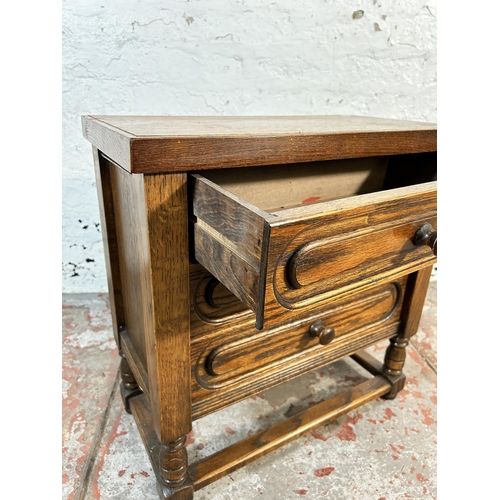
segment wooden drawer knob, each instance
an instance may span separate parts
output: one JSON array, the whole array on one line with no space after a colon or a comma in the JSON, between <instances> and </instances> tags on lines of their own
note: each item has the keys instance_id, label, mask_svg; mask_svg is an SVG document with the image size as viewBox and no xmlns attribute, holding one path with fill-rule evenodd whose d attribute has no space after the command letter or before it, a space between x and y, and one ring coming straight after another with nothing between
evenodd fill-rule
<instances>
[{"instance_id":1,"label":"wooden drawer knob","mask_svg":"<svg viewBox=\"0 0 500 500\"><path fill-rule=\"evenodd\" d=\"M424 223L415 233L413 239L413 243L418 246L422 246L426 245L430 247L435 255L437 256L437 232L430 223Z\"/></svg>"},{"instance_id":2,"label":"wooden drawer knob","mask_svg":"<svg viewBox=\"0 0 500 500\"><path fill-rule=\"evenodd\" d=\"M335 336L335 332L333 328L327 328L325 324L320 319L311 324L309 331L310 335L314 337L318 337L320 344L324 345L329 344L333 340Z\"/></svg>"}]
</instances>

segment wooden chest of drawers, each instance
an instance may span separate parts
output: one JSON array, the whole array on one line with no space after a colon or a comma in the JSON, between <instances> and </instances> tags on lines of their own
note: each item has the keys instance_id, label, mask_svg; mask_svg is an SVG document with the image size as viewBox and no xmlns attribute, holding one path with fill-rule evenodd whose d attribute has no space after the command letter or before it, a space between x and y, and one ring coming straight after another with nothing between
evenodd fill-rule
<instances>
[{"instance_id":1,"label":"wooden chest of drawers","mask_svg":"<svg viewBox=\"0 0 500 500\"><path fill-rule=\"evenodd\" d=\"M194 491L303 434L379 396L392 400L405 384L403 369L407 340L416 333L433 263L437 252L436 126L429 124L370 118L333 116L287 117L148 117L87 116L83 118L84 135L93 146L115 336L122 358L122 395L126 409L134 415L155 471L160 498L191 499ZM349 355L375 376L371 379L189 467L184 443L192 421L304 373ZM362 350L384 339L390 340L383 365Z\"/></svg>"}]
</instances>

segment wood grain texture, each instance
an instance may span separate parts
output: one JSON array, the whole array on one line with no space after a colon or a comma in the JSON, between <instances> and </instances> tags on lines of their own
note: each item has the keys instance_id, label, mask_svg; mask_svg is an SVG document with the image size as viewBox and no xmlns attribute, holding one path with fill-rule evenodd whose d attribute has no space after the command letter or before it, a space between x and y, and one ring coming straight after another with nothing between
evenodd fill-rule
<instances>
[{"instance_id":1,"label":"wood grain texture","mask_svg":"<svg viewBox=\"0 0 500 500\"><path fill-rule=\"evenodd\" d=\"M150 399L155 427L162 443L167 444L175 441L191 431L190 367L189 283L188 227L187 179L186 174L144 176L144 192L150 266L145 271L149 274L151 291L149 308L150 330L145 332L148 339L148 372L154 373L154 377L149 377Z\"/></svg>"},{"instance_id":2,"label":"wood grain texture","mask_svg":"<svg viewBox=\"0 0 500 500\"><path fill-rule=\"evenodd\" d=\"M188 226L187 182L185 174L158 176L132 175L112 163L111 177L117 224L118 253L121 266L126 325L126 329L138 358L133 364L139 367L139 362L147 371L147 385L155 427L161 440L168 443L189 432L190 428L189 297ZM168 400L170 409L178 407L178 412L168 411L163 402Z\"/></svg>"},{"instance_id":3,"label":"wood grain texture","mask_svg":"<svg viewBox=\"0 0 500 500\"><path fill-rule=\"evenodd\" d=\"M170 117L84 116L83 121L84 136L111 158L127 170L134 173L152 173L263 165L389 155L432 151L436 150L437 130L434 124L352 116L243 117Z\"/></svg>"},{"instance_id":4,"label":"wood grain texture","mask_svg":"<svg viewBox=\"0 0 500 500\"><path fill-rule=\"evenodd\" d=\"M413 246L410 239L422 219L435 220L437 207L436 183L428 183L419 185L401 188L318 204L281 212L271 225L265 298L265 312L277 302L286 310L305 308L323 301L335 300L403 275L433 263L435 258L431 250ZM273 326L273 319L265 317L264 325Z\"/></svg>"},{"instance_id":5,"label":"wood grain texture","mask_svg":"<svg viewBox=\"0 0 500 500\"><path fill-rule=\"evenodd\" d=\"M243 337L233 342L226 342L212 349L207 357L206 365L208 372L220 379L251 372L262 367L271 367L276 361L280 361L296 354L302 353L311 348L321 351L317 338L313 338L309 333L310 322L289 331L280 331L275 334L268 332ZM349 302L343 302L334 307L334 312L325 319L327 327L335 328L335 343L343 336L356 332L386 321L393 315L400 303L402 292L401 288L395 284L390 283L369 292L352 297Z\"/></svg>"},{"instance_id":6,"label":"wood grain texture","mask_svg":"<svg viewBox=\"0 0 500 500\"><path fill-rule=\"evenodd\" d=\"M256 313L256 322L262 327L264 312L263 308L265 284L262 279L267 270L267 251L269 227L267 220L270 216L265 212L255 207L205 178L198 175L190 175L191 185L192 211L195 218L194 230L195 258L229 289Z\"/></svg>"},{"instance_id":7,"label":"wood grain texture","mask_svg":"<svg viewBox=\"0 0 500 500\"><path fill-rule=\"evenodd\" d=\"M225 324L213 325L203 331L195 331L191 346L193 371L192 388L193 420L267 389L281 382L340 359L381 340L391 338L398 333L402 299L405 293L405 277L392 284L382 285L348 299L331 303L324 309L312 308L306 311L281 313L281 325L275 328L261 331L256 329L251 320L243 318ZM328 325L336 328L338 337L325 347L309 335L309 326L319 318ZM216 359L220 354L225 364ZM216 363L210 372L210 362Z\"/></svg>"},{"instance_id":8,"label":"wood grain texture","mask_svg":"<svg viewBox=\"0 0 500 500\"><path fill-rule=\"evenodd\" d=\"M416 229L426 222L436 227L437 128L434 124L345 116L263 117L123 117L83 116L84 135L93 145L115 337L121 347L124 400L132 412L154 469L161 499L192 500L194 491L378 396L391 400L404 385L403 367L409 338L417 331L434 257L431 247L413 245ZM194 420L349 355L376 377L189 467L185 439ZM385 339L390 341L383 365L359 351ZM332 334L322 343L310 332L313 323ZM431 233L425 241L432 246Z\"/></svg>"},{"instance_id":9,"label":"wood grain texture","mask_svg":"<svg viewBox=\"0 0 500 500\"><path fill-rule=\"evenodd\" d=\"M130 165L130 141L133 135L109 124L104 125L99 119L88 116L83 116L82 120L83 136L90 141L93 146L108 157L112 161L121 166Z\"/></svg>"},{"instance_id":10,"label":"wood grain texture","mask_svg":"<svg viewBox=\"0 0 500 500\"><path fill-rule=\"evenodd\" d=\"M102 236L107 278L109 302L115 340L120 350L120 337L119 333L125 324L125 317L118 251L118 242L117 238L115 214L112 191L111 174L110 170L111 166L108 160L103 157L95 146L93 146L93 156L95 171L96 184L100 215Z\"/></svg>"},{"instance_id":11,"label":"wood grain texture","mask_svg":"<svg viewBox=\"0 0 500 500\"><path fill-rule=\"evenodd\" d=\"M288 280L293 287L297 289L314 286L321 282L322 289L327 282L330 289L349 285L362 283L367 277L420 264L423 260L431 258L427 251L418 251L413 243L412 238L420 226L419 222L405 225L392 227L360 236L337 238L327 237L299 247L287 263L287 274ZM323 235L332 234L327 229ZM335 286L331 283L335 279Z\"/></svg>"},{"instance_id":12,"label":"wood grain texture","mask_svg":"<svg viewBox=\"0 0 500 500\"><path fill-rule=\"evenodd\" d=\"M368 371L373 375L378 375L382 374L383 370L383 363L381 362L366 351L362 350L355 353L350 357L355 361L361 366Z\"/></svg>"},{"instance_id":13,"label":"wood grain texture","mask_svg":"<svg viewBox=\"0 0 500 500\"><path fill-rule=\"evenodd\" d=\"M149 277L145 270L149 264L149 251L148 246L147 223L145 216L145 205L143 179L142 175L132 176L115 164L110 162L110 176L114 206L116 217L116 231L118 254L118 259L121 269L121 283L124 307L125 325L126 329L143 365L148 369L147 350L145 332L147 328L148 314L148 297L150 293Z\"/></svg>"},{"instance_id":14,"label":"wood grain texture","mask_svg":"<svg viewBox=\"0 0 500 500\"><path fill-rule=\"evenodd\" d=\"M192 201L192 210L197 222L203 222L202 227L204 231L212 230L234 253L240 252L241 258L257 269L262 259L264 231L266 220L271 218L266 212L251 204L201 175L194 174L189 176L191 181L190 190Z\"/></svg>"},{"instance_id":15,"label":"wood grain texture","mask_svg":"<svg viewBox=\"0 0 500 500\"><path fill-rule=\"evenodd\" d=\"M122 330L120 334L122 348L127 360L140 388L146 395L149 399L149 392L148 373L138 354L128 333L127 330Z\"/></svg>"},{"instance_id":16,"label":"wood grain texture","mask_svg":"<svg viewBox=\"0 0 500 500\"><path fill-rule=\"evenodd\" d=\"M251 462L298 438L310 431L333 420L386 393L390 388L390 383L381 376L376 376L348 390L314 406L290 418L233 445L202 460L192 467L193 487L197 490Z\"/></svg>"},{"instance_id":17,"label":"wood grain texture","mask_svg":"<svg viewBox=\"0 0 500 500\"><path fill-rule=\"evenodd\" d=\"M250 308L256 313L256 327L273 326L266 312L278 302L285 310L306 307L315 302L347 294L426 266L436 260L430 248L414 246L412 239L419 226L424 222L436 223L437 200L436 181L287 209L273 213L266 212L198 174L192 176L193 211L196 218L194 226L194 252L197 260Z\"/></svg>"},{"instance_id":18,"label":"wood grain texture","mask_svg":"<svg viewBox=\"0 0 500 500\"><path fill-rule=\"evenodd\" d=\"M204 230L200 224L196 224L194 228L194 235L196 243L195 254L197 261L207 269L220 281L224 283L226 287L255 312L262 311L262 300L259 305L259 295L261 278L260 271L260 266L255 267L242 257L242 253L234 250L232 246L228 247L214 232Z\"/></svg>"}]
</instances>

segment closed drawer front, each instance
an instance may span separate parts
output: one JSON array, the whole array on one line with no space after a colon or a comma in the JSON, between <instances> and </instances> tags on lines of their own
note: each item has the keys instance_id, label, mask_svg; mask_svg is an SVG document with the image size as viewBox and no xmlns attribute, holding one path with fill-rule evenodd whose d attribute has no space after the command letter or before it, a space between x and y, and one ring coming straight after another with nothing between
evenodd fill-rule
<instances>
[{"instance_id":1,"label":"closed drawer front","mask_svg":"<svg viewBox=\"0 0 500 500\"><path fill-rule=\"evenodd\" d=\"M340 359L381 340L395 335L399 324L407 277L403 277L343 299L327 310L291 324L272 329L259 331L251 327L232 329L216 328L213 334L195 342L193 346L193 406L195 415L208 413L203 405L213 406L209 412L272 386L282 380ZM322 344L310 327L319 321L326 327L333 330L333 338L327 338L328 344Z\"/></svg>"},{"instance_id":2,"label":"closed drawer front","mask_svg":"<svg viewBox=\"0 0 500 500\"><path fill-rule=\"evenodd\" d=\"M414 245L414 235L424 223L429 223L436 229L437 194L435 181L414 184L384 190L384 166L381 159L366 159L340 168L334 163L314 167L301 167L305 174L291 187L290 206L283 205L291 184L285 170L281 170L283 188L277 192L276 178L268 179L264 174L257 184L261 194L256 196L256 180L235 182L227 171L207 173L211 178L196 174L192 176L191 192L193 208L195 258L200 263L256 314L256 328L271 327L282 321L282 316L269 313L280 307L284 312L308 307L319 302L333 302L345 296L414 271L434 263L435 257L431 247Z\"/></svg>"}]
</instances>

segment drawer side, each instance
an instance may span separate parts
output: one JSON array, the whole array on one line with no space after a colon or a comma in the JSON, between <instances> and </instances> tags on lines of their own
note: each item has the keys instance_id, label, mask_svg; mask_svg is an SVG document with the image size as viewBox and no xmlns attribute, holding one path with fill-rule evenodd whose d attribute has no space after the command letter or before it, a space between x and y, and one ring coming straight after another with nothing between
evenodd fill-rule
<instances>
[{"instance_id":1,"label":"drawer side","mask_svg":"<svg viewBox=\"0 0 500 500\"><path fill-rule=\"evenodd\" d=\"M270 227L268 221L269 215L207 179L194 173L191 177L192 211L192 219L194 226L194 258L257 314L257 322L262 328L266 272L267 268L267 253Z\"/></svg>"}]
</instances>

